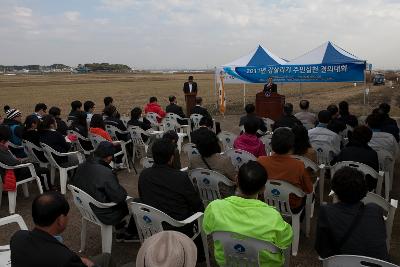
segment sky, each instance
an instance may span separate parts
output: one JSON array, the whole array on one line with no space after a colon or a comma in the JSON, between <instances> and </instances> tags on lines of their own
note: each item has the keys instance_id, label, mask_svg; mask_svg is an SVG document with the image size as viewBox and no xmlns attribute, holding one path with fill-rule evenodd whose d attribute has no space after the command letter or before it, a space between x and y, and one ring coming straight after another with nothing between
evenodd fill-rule
<instances>
[{"instance_id":1,"label":"sky","mask_svg":"<svg viewBox=\"0 0 400 267\"><path fill-rule=\"evenodd\" d=\"M50 64L59 63L75 66L80 63L103 62L126 64L135 69L187 68L210 68L230 62L251 52L260 44L267 48L280 57L291 60L305 53L327 41L331 41L340 47L362 59L366 59L374 68L393 69L400 69L400 0L217 0L21 0L0 0L0 65Z\"/></svg>"}]
</instances>

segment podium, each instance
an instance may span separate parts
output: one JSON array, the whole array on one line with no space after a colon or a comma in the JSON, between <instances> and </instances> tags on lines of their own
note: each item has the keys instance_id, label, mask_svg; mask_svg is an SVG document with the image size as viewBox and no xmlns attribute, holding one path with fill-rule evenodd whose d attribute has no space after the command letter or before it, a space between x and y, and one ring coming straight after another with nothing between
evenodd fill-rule
<instances>
[{"instance_id":1,"label":"podium","mask_svg":"<svg viewBox=\"0 0 400 267\"><path fill-rule=\"evenodd\" d=\"M185 93L186 109L186 114L189 118L190 117L192 108L196 105L196 97L197 93L187 93L186 95Z\"/></svg>"},{"instance_id":2,"label":"podium","mask_svg":"<svg viewBox=\"0 0 400 267\"><path fill-rule=\"evenodd\" d=\"M265 96L263 92L260 92L256 94L256 114L260 117L270 118L271 119L275 121L279 119L282 116L283 112L283 107L285 103L285 96L277 94L278 93L273 93L269 96Z\"/></svg>"}]
</instances>

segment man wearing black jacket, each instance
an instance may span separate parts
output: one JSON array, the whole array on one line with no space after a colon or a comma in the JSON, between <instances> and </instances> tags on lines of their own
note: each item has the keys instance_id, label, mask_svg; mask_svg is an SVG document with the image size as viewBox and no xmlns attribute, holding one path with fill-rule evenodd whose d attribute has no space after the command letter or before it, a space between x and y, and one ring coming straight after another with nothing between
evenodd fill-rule
<instances>
[{"instance_id":1,"label":"man wearing black jacket","mask_svg":"<svg viewBox=\"0 0 400 267\"><path fill-rule=\"evenodd\" d=\"M180 117L184 118L186 117L181 106L177 105L177 101L175 96L169 96L169 100L170 104L166 107L166 112L169 113L173 113L180 116Z\"/></svg>"},{"instance_id":2,"label":"man wearing black jacket","mask_svg":"<svg viewBox=\"0 0 400 267\"><path fill-rule=\"evenodd\" d=\"M78 167L76 173L71 180L71 184L79 188L101 203L108 203L112 202L117 203L117 205L106 209L91 206L92 209L101 222L107 225L115 225L117 230L116 241L132 242L137 239L137 230L133 219L131 218L126 231L123 230L124 224L120 222L129 214L129 212L126 201L127 193L125 189L119 184L118 178L109 165L112 160L115 150L114 145L106 141L102 141L94 152L94 158L89 159Z\"/></svg>"},{"instance_id":3,"label":"man wearing black jacket","mask_svg":"<svg viewBox=\"0 0 400 267\"><path fill-rule=\"evenodd\" d=\"M185 94L190 93L196 93L197 95L197 83L193 81L193 76L189 76L188 79L188 81L184 83L183 90L183 91Z\"/></svg>"}]
</instances>

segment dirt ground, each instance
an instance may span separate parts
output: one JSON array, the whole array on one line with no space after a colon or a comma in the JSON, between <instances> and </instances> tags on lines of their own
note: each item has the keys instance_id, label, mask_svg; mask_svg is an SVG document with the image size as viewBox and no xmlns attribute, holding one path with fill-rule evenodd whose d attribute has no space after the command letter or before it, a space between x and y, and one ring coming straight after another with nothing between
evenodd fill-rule
<instances>
[{"instance_id":1,"label":"dirt ground","mask_svg":"<svg viewBox=\"0 0 400 267\"><path fill-rule=\"evenodd\" d=\"M26 114L33 112L33 105L38 102L45 102L49 106L58 104L65 112L69 110L68 103L76 99L86 100L91 99L98 103L98 112L102 107L102 99L106 94L115 97L115 103L124 114L134 105L142 106L150 95L154 94L164 100L170 94L180 95L182 84L187 75L178 75L173 78L167 75L139 76L114 76L102 75L94 77L92 75L82 76L71 75L70 77L58 77L0 77L0 105L8 104L19 108ZM392 115L399 116L400 89L397 84L394 89L386 86L376 87L371 87L369 98L369 105L363 106L363 85L358 87L339 85L318 89L318 84L302 88L302 97L296 88L283 87L279 86L280 92L286 92L287 100L297 106L298 100L302 98L311 100L311 109L317 111L325 107L330 103L345 100L349 101L351 110L354 114L361 115L365 114L384 100L390 102L392 106ZM321 266L314 248L316 218L318 217L318 205L316 205L315 216L312 220L312 233L310 239L301 234L298 256L291 258L291 266ZM70 192L66 194L71 206L69 217L69 224L62 236L66 245L74 251L78 251L80 246L80 231L81 217L78 210L74 206ZM242 102L241 87L236 87L228 95L233 95L234 90L238 93L228 105L228 116L216 116L216 120L221 122L222 129L239 133L238 123L242 110ZM139 244L124 244L113 242L113 257L118 265L135 260ZM32 200L38 193L35 185L30 184L30 197L25 199L20 190L17 199L16 213L20 214L27 223L29 228L33 227L30 208ZM84 254L89 256L101 253L101 243L100 228L92 224L88 225L87 248ZM400 264L400 212L397 212L393 228L390 254L392 263ZM127 190L130 196L137 197L137 186L138 176L133 172L121 171L119 175L120 182ZM17 229L14 225L0 228L0 245L7 244L12 234ZM400 169L396 163L393 190L390 198L400 199L400 182L398 178ZM196 75L195 77L199 83L201 89L205 88L212 89L212 76L208 74ZM0 211L0 217L8 216L8 202L7 195L3 193ZM207 99L207 92L200 92L207 100L207 104L212 105L215 101L210 95ZM182 166L188 165L186 155L182 155ZM327 181L325 190L327 195L330 186ZM136 161L136 167L140 174L141 168ZM247 89L256 91L256 86Z\"/></svg>"}]
</instances>

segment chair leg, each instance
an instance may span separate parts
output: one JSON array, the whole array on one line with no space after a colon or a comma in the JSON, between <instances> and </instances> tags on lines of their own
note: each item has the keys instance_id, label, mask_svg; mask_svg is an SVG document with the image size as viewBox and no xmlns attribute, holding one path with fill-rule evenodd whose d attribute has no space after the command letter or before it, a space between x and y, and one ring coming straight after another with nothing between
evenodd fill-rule
<instances>
[{"instance_id":1,"label":"chair leg","mask_svg":"<svg viewBox=\"0 0 400 267\"><path fill-rule=\"evenodd\" d=\"M87 221L86 219L82 217L81 228L81 242L80 251L78 252L82 253L85 250L86 244L87 226Z\"/></svg>"},{"instance_id":2,"label":"chair leg","mask_svg":"<svg viewBox=\"0 0 400 267\"><path fill-rule=\"evenodd\" d=\"M43 194L43 188L39 177L37 177L36 180L38 188L40 194ZM44 177L45 184L47 184L47 177L45 174Z\"/></svg>"},{"instance_id":3,"label":"chair leg","mask_svg":"<svg viewBox=\"0 0 400 267\"><path fill-rule=\"evenodd\" d=\"M293 256L297 256L298 248L299 244L300 228L300 213L296 215L292 215L292 221L293 235L292 250L292 254Z\"/></svg>"},{"instance_id":4,"label":"chair leg","mask_svg":"<svg viewBox=\"0 0 400 267\"><path fill-rule=\"evenodd\" d=\"M46 174L42 174L43 179L44 183L44 188L45 186L46 190L49 190L50 188L48 182L48 178Z\"/></svg>"},{"instance_id":5,"label":"chair leg","mask_svg":"<svg viewBox=\"0 0 400 267\"><path fill-rule=\"evenodd\" d=\"M209 249L207 237L206 233L203 231L202 226L203 219L201 217L198 224L199 229L201 232L201 237L203 245L203 247L206 259L206 263L207 267L209 267L211 266L210 261Z\"/></svg>"},{"instance_id":6,"label":"chair leg","mask_svg":"<svg viewBox=\"0 0 400 267\"><path fill-rule=\"evenodd\" d=\"M112 232L113 226L109 225L101 225L101 229L102 247L102 253L110 253L111 255L112 245Z\"/></svg>"},{"instance_id":7,"label":"chair leg","mask_svg":"<svg viewBox=\"0 0 400 267\"><path fill-rule=\"evenodd\" d=\"M17 190L15 191L8 191L9 208L9 212L10 214L14 214L15 213L16 205Z\"/></svg>"},{"instance_id":8,"label":"chair leg","mask_svg":"<svg viewBox=\"0 0 400 267\"><path fill-rule=\"evenodd\" d=\"M23 185L22 183L23 193L25 198L29 198L29 194L28 183L24 183Z\"/></svg>"},{"instance_id":9,"label":"chair leg","mask_svg":"<svg viewBox=\"0 0 400 267\"><path fill-rule=\"evenodd\" d=\"M54 185L55 181L55 174L56 170L52 165L50 168L50 174L51 184Z\"/></svg>"},{"instance_id":10,"label":"chair leg","mask_svg":"<svg viewBox=\"0 0 400 267\"><path fill-rule=\"evenodd\" d=\"M325 169L321 169L320 173L319 182L319 183L320 205L322 205L324 201L324 190L325 174Z\"/></svg>"},{"instance_id":11,"label":"chair leg","mask_svg":"<svg viewBox=\"0 0 400 267\"><path fill-rule=\"evenodd\" d=\"M61 169L59 170L60 174L60 184L61 192L64 196L66 192L66 187L68 176L68 174L66 170L65 169Z\"/></svg>"}]
</instances>

